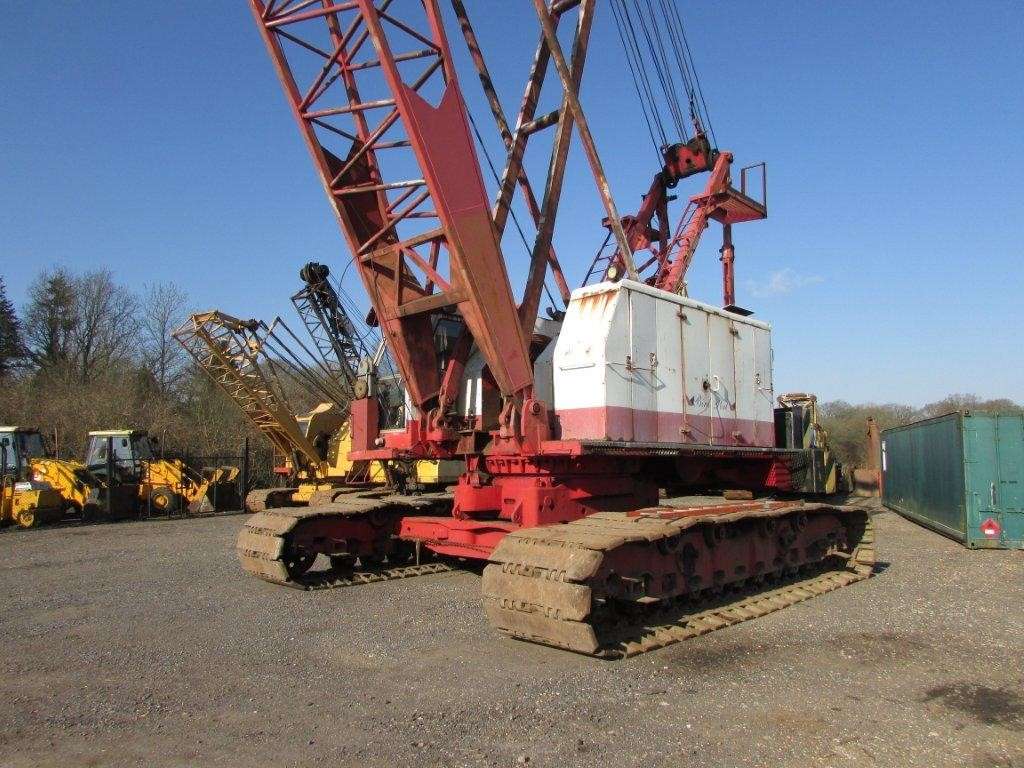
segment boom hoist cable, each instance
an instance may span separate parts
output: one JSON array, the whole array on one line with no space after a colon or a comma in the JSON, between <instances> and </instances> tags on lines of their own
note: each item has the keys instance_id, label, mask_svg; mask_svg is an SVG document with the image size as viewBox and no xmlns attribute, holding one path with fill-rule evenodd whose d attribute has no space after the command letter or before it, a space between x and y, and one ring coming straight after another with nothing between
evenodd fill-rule
<instances>
[{"instance_id":1,"label":"boom hoist cable","mask_svg":"<svg viewBox=\"0 0 1024 768\"><path fill-rule=\"evenodd\" d=\"M626 233L631 256L644 248L651 252L637 270L648 284L673 292L685 292L685 275L704 231L713 219L723 225L722 257L724 305L734 306L732 223L763 218L768 214L765 205L747 196L744 189L734 189L730 177L731 153L719 151L699 78L676 0L612 0L613 15L633 84L647 128L662 165L635 216L626 216L621 222ZM614 280L622 277L627 260L620 244L606 238L590 266L584 285L593 279ZM703 194L691 197L670 237L668 203L676 197L669 192L683 179L705 171L711 173Z\"/></svg>"},{"instance_id":2,"label":"boom hoist cable","mask_svg":"<svg viewBox=\"0 0 1024 768\"><path fill-rule=\"evenodd\" d=\"M704 134L706 128L713 137L705 101L686 36L681 17L675 0L612 0L613 17L637 95L653 142L660 155L670 145L669 134L674 133L678 140L686 141L692 138L683 115L687 113L695 135ZM686 106L680 103L680 91L685 94ZM661 144L655 142L655 129ZM655 94L660 89L660 97Z\"/></svg>"}]
</instances>

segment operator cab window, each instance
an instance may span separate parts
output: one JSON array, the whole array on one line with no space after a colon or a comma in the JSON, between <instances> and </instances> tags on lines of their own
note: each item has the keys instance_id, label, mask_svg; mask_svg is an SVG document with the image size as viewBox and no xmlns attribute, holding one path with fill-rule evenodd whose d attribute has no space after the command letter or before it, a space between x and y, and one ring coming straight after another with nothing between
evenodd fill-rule
<instances>
[{"instance_id":1,"label":"operator cab window","mask_svg":"<svg viewBox=\"0 0 1024 768\"><path fill-rule=\"evenodd\" d=\"M153 453L150 440L145 437L137 438L133 441L134 458L140 460L151 460L153 457Z\"/></svg>"},{"instance_id":2,"label":"operator cab window","mask_svg":"<svg viewBox=\"0 0 1024 768\"><path fill-rule=\"evenodd\" d=\"M131 468L134 460L133 450L130 439L126 437L117 437L113 439L114 453L115 460L118 465Z\"/></svg>"},{"instance_id":3,"label":"operator cab window","mask_svg":"<svg viewBox=\"0 0 1024 768\"><path fill-rule=\"evenodd\" d=\"M0 437L0 463L6 472L17 471L18 457L11 434L5 434Z\"/></svg>"},{"instance_id":4,"label":"operator cab window","mask_svg":"<svg viewBox=\"0 0 1024 768\"><path fill-rule=\"evenodd\" d=\"M94 438L90 444L86 460L87 466L94 466L101 465L106 463L107 454L106 439L102 438Z\"/></svg>"},{"instance_id":5,"label":"operator cab window","mask_svg":"<svg viewBox=\"0 0 1024 768\"><path fill-rule=\"evenodd\" d=\"M37 433L26 433L21 435L21 447L20 453L26 459L45 458L45 451L41 435Z\"/></svg>"}]
</instances>

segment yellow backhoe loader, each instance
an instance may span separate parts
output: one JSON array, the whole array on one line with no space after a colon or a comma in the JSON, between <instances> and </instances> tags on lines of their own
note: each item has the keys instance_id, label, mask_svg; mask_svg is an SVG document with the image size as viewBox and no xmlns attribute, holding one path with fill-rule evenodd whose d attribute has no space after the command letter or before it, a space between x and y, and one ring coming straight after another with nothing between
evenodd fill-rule
<instances>
[{"instance_id":1,"label":"yellow backhoe loader","mask_svg":"<svg viewBox=\"0 0 1024 768\"><path fill-rule=\"evenodd\" d=\"M134 496L126 494L124 489L115 487L111 490L100 477L93 473L83 464L73 459L55 457L38 430L30 427L11 427L3 429L20 435L21 444L26 446L27 474L32 481L47 484L61 495L61 506L65 517L79 517L84 520L94 518L108 512L113 516L125 516L135 511Z\"/></svg>"},{"instance_id":2,"label":"yellow backhoe loader","mask_svg":"<svg viewBox=\"0 0 1024 768\"><path fill-rule=\"evenodd\" d=\"M15 523L24 528L30 528L49 522L59 521L65 512L62 496L49 483L33 478L32 461L36 458L45 457L45 451L39 431L12 427L0 427L0 524Z\"/></svg>"},{"instance_id":3,"label":"yellow backhoe loader","mask_svg":"<svg viewBox=\"0 0 1024 768\"><path fill-rule=\"evenodd\" d=\"M240 507L238 481L239 469L231 465L195 470L179 459L158 457L153 440L145 430L124 430L90 431L86 454L86 465L90 472L115 485L134 487L139 514L167 515L185 511L191 514L200 514Z\"/></svg>"}]
</instances>

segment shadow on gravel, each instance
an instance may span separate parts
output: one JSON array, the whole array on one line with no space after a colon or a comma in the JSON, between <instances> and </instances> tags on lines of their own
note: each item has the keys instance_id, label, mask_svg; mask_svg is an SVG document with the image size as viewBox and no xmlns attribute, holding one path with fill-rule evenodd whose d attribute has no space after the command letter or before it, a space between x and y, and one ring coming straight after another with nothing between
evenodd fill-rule
<instances>
[{"instance_id":1,"label":"shadow on gravel","mask_svg":"<svg viewBox=\"0 0 1024 768\"><path fill-rule=\"evenodd\" d=\"M948 708L966 713L984 725L995 725L1011 728L1019 728L1024 726L1024 696L1010 688L995 688L971 683L961 682L934 687L926 691L922 701L926 703L939 702Z\"/></svg>"},{"instance_id":2,"label":"shadow on gravel","mask_svg":"<svg viewBox=\"0 0 1024 768\"><path fill-rule=\"evenodd\" d=\"M228 510L219 512L196 514L150 515L131 516L120 518L98 518L84 519L80 517L68 517L62 520L29 529L25 529L15 525L0 527L0 534L12 534L25 535L40 531L48 531L66 529L79 529L79 533L84 529L116 525L128 525L142 523L155 523L171 521L192 520L202 520L241 516L247 516L251 513L240 510Z\"/></svg>"}]
</instances>

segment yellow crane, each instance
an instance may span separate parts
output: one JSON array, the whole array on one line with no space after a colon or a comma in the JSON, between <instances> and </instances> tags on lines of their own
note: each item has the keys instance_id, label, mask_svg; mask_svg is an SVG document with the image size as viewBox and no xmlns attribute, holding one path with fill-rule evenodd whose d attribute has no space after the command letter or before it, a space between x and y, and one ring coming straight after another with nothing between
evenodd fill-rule
<instances>
[{"instance_id":1,"label":"yellow crane","mask_svg":"<svg viewBox=\"0 0 1024 768\"><path fill-rule=\"evenodd\" d=\"M243 320L218 311L193 314L173 335L198 365L232 399L252 424L268 439L281 462L274 470L289 480L286 487L252 491L245 501L250 510L331 502L337 492L346 487L385 482L392 469L376 462L352 462L349 457L352 441L346 410L351 398L322 371L315 371L312 362L300 364L283 340L287 337L298 340L278 318L271 326L256 320ZM426 486L455 480L458 468L456 462L420 461L406 469L408 480ZM289 402L289 388L282 374L294 385L308 385L305 396L318 394L327 399L308 411L297 415Z\"/></svg>"}]
</instances>

